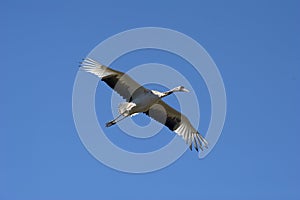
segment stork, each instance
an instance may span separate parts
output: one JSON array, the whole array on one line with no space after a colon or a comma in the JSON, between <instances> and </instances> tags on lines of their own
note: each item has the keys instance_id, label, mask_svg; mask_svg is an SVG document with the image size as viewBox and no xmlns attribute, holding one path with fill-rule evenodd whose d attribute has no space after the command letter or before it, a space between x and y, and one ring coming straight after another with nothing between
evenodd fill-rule
<instances>
[{"instance_id":1,"label":"stork","mask_svg":"<svg viewBox=\"0 0 300 200\"><path fill-rule=\"evenodd\" d=\"M208 148L208 143L205 139L191 124L188 118L170 106L161 99L175 92L189 92L185 87L179 86L165 92L161 92L147 89L139 84L126 74L103 65L90 58L85 58L81 64L80 69L93 74L97 76L126 100L126 102L121 103L118 108L119 115L114 119L106 123L106 127L109 127L128 117L139 113L143 113L164 125L182 137L192 150L192 144L197 152L199 147L203 151L203 147Z\"/></svg>"}]
</instances>

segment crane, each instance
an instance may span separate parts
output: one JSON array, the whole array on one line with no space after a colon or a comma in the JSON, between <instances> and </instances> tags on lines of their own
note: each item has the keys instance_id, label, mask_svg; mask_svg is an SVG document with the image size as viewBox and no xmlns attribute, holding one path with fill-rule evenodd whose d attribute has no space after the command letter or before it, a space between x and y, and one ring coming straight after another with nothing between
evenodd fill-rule
<instances>
[{"instance_id":1,"label":"crane","mask_svg":"<svg viewBox=\"0 0 300 200\"><path fill-rule=\"evenodd\" d=\"M161 99L175 92L189 92L185 87L179 86L165 92L161 92L153 90L150 90L142 86L125 73L113 69L103 65L96 61L90 58L86 58L81 62L80 69L84 71L88 72L97 76L126 100L126 102L121 103L118 108L119 115L114 119L106 123L106 127L109 127L128 117L139 113L143 113L166 126L184 139L184 141L188 144L191 151L193 145L197 152L199 147L203 152L203 147L208 148L208 143L205 139L191 124L187 117L170 106Z\"/></svg>"}]
</instances>

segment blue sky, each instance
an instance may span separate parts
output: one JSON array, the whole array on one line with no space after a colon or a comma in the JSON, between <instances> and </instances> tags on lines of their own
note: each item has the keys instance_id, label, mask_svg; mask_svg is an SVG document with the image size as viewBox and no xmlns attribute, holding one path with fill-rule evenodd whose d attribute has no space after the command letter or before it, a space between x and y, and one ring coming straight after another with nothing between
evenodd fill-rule
<instances>
[{"instance_id":1,"label":"blue sky","mask_svg":"<svg viewBox=\"0 0 300 200\"><path fill-rule=\"evenodd\" d=\"M300 98L299 91L300 53L299 1L230 1L196 1L176 3L172 1L154 1L143 3L139 1L47 1L2 1L0 8L1 41L0 108L1 131L0 138L0 199L6 199L142 199L172 199L192 198L201 199L299 199L300 176L299 139L299 106ZM83 58L100 42L113 35L125 30L145 26L155 26L169 28L185 33L201 44L213 58L222 74L227 94L227 116L222 135L212 152L203 160L198 160L195 152L187 151L177 162L162 170L146 174L129 174L116 171L105 166L91 156L80 141L72 117L72 90L78 67L78 62ZM161 62L178 68L183 61L170 55L152 51L125 55L112 64L114 68L127 70L136 65L151 62ZM200 82L199 89L203 88L202 108L207 102L208 108L203 108L203 122L199 129L205 131L208 124L209 101L204 85ZM139 151L139 141L131 141L123 136L118 139L116 134L110 137L121 145L136 144L134 151ZM102 103L109 103L110 90L102 83L97 89L105 92ZM105 120L112 118L111 113L107 110ZM166 128L161 134L172 136ZM118 133L117 128L111 128L111 134ZM138 123L144 123L147 119L136 119ZM169 102L176 104L176 99L170 97ZM201 79L191 76L191 82ZM102 107L96 104L98 114ZM160 136L164 142L169 139L164 136ZM97 91L96 99L102 98ZM154 148L149 142L149 148Z\"/></svg>"}]
</instances>

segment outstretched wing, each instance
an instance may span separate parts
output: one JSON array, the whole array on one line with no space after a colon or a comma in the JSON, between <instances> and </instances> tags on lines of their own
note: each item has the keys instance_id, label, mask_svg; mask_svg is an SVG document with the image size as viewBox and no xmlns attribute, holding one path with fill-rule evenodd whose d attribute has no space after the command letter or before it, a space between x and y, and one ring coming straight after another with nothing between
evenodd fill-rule
<instances>
[{"instance_id":1,"label":"outstretched wing","mask_svg":"<svg viewBox=\"0 0 300 200\"><path fill-rule=\"evenodd\" d=\"M192 145L194 145L194 147L198 152L198 146L202 151L204 146L206 149L208 144L207 142L204 138L191 124L187 117L182 114L161 100L160 100L155 104L147 111L144 113L146 114L152 118L168 127L171 131L173 131L183 138L184 139L186 143L190 145L190 149L192 150Z\"/></svg>"},{"instance_id":2,"label":"outstretched wing","mask_svg":"<svg viewBox=\"0 0 300 200\"><path fill-rule=\"evenodd\" d=\"M81 64L81 69L97 76L103 81L110 87L113 89L119 94L127 101L131 101L131 99L135 97L134 96L146 91L147 89L142 86L135 81L127 75L125 73L115 70L103 65L92 59L88 58L85 58Z\"/></svg>"}]
</instances>

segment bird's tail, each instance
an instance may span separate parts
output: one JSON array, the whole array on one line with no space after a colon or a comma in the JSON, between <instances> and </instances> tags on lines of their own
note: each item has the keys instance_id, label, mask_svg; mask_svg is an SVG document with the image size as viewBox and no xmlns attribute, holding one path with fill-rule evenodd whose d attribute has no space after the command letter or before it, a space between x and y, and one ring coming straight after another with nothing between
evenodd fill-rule
<instances>
[{"instance_id":1,"label":"bird's tail","mask_svg":"<svg viewBox=\"0 0 300 200\"><path fill-rule=\"evenodd\" d=\"M124 116L126 116L130 115L131 112L130 112L132 108L136 106L136 104L132 102L124 102L120 104L118 108L119 115L120 114Z\"/></svg>"}]
</instances>

